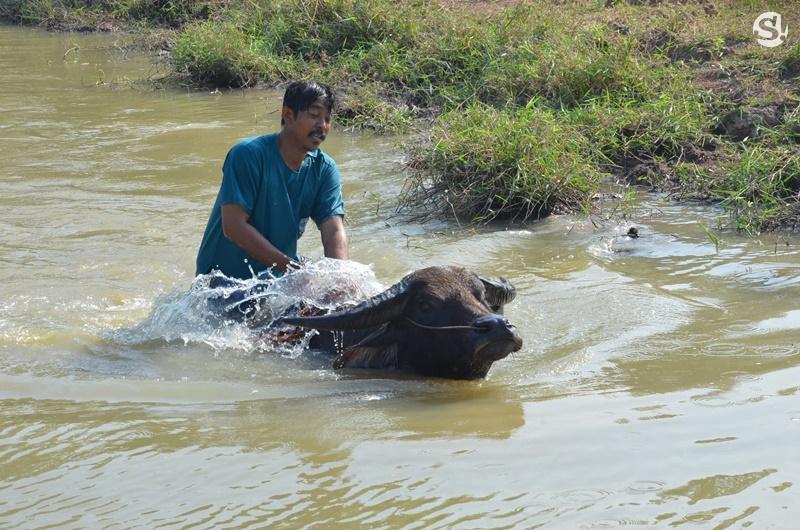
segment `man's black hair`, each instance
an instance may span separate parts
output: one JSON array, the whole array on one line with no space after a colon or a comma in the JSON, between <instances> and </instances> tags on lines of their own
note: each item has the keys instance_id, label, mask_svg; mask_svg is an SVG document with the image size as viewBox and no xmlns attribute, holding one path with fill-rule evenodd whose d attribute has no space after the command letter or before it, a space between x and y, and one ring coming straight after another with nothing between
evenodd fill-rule
<instances>
[{"instance_id":1,"label":"man's black hair","mask_svg":"<svg viewBox=\"0 0 800 530\"><path fill-rule=\"evenodd\" d=\"M333 112L336 101L334 92L330 86L319 84L313 81L293 81L287 88L284 95L283 106L291 108L295 116L300 112L305 111L316 102L320 102L325 107L328 112ZM280 125L284 124L283 117Z\"/></svg>"}]
</instances>

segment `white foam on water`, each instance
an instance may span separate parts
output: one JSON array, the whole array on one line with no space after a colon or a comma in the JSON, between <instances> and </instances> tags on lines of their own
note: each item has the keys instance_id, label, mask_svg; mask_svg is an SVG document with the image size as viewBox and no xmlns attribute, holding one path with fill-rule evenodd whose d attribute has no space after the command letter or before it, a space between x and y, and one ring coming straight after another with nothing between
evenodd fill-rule
<instances>
[{"instance_id":1,"label":"white foam on water","mask_svg":"<svg viewBox=\"0 0 800 530\"><path fill-rule=\"evenodd\" d=\"M278 344L266 337L261 331L294 305L304 303L327 309L332 309L361 301L382 291L385 287L376 279L372 267L348 260L323 259L306 263L303 268L291 271L280 277L264 274L247 279L228 278L218 272L197 276L188 291L177 290L159 296L154 302L150 314L142 321L131 327L111 331L103 336L106 341L129 347L143 346L156 342L194 344L203 344L211 347L214 351L233 350L248 352L272 350L291 357L299 355L313 336L309 333L301 343L292 345ZM250 324L227 318L212 310L213 305L223 305L227 311L244 302L257 302L257 312L249 318ZM246 293L243 299L234 295L242 292ZM211 287L220 283L224 285Z\"/></svg>"}]
</instances>

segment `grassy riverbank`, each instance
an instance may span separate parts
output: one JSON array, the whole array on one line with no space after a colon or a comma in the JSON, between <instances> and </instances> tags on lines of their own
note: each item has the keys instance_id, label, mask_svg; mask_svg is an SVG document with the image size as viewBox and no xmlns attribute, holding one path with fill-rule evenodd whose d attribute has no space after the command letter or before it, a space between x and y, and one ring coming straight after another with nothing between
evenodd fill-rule
<instances>
[{"instance_id":1,"label":"grassy riverbank","mask_svg":"<svg viewBox=\"0 0 800 530\"><path fill-rule=\"evenodd\" d=\"M800 224L800 42L792 31L800 21L800 7L793 1L772 2L769 9L780 12L790 27L788 42L775 48L759 47L752 34L753 21L763 9L754 1L597 0L506 2L347 0L237 0L194 2L183 0L11 0L0 14L12 20L58 28L172 27L169 39L174 81L195 86L230 87L273 85L299 76L324 79L340 88L344 98L337 120L343 125L420 133L411 156L412 171L404 198L408 206L427 206L468 219L534 218L560 211L591 210L592 197L610 180L645 186L685 200L719 201L730 214L731 225L751 232Z\"/></svg>"}]
</instances>

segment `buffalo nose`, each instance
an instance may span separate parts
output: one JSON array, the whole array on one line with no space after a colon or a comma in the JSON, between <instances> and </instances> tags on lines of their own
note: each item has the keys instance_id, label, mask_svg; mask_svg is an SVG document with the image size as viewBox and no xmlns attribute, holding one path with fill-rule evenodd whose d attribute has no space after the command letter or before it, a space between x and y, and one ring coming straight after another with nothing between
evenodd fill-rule
<instances>
[{"instance_id":1,"label":"buffalo nose","mask_svg":"<svg viewBox=\"0 0 800 530\"><path fill-rule=\"evenodd\" d=\"M502 329L506 329L507 330L513 327L508 321L507 319L502 316L495 314L490 314L478 318L473 323L476 333L488 333Z\"/></svg>"}]
</instances>

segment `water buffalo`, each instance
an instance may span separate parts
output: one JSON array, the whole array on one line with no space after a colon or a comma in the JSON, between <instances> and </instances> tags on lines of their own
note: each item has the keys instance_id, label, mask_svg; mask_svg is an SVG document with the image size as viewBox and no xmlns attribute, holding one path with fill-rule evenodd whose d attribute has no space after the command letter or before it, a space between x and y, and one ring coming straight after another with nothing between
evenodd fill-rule
<instances>
[{"instance_id":1,"label":"water buffalo","mask_svg":"<svg viewBox=\"0 0 800 530\"><path fill-rule=\"evenodd\" d=\"M513 300L516 293L512 284L504 279L487 279L461 267L430 267L413 272L395 285L355 306L321 316L289 317L282 318L282 324L322 330L311 342L310 347L328 350L335 354L334 368L359 368L400 369L423 375L455 379L476 379L485 377L494 362L521 348L522 341L515 328L502 315L503 306Z\"/></svg>"}]
</instances>

